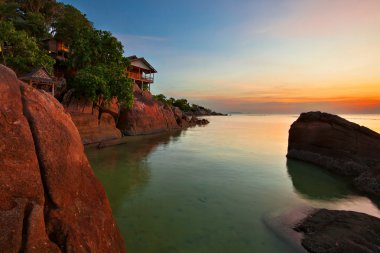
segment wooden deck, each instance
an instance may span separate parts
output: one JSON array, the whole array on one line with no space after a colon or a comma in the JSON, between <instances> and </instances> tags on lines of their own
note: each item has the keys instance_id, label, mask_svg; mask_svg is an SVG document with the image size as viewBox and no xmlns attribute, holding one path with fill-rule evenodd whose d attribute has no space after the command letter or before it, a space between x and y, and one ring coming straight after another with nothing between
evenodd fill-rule
<instances>
[{"instance_id":1,"label":"wooden deck","mask_svg":"<svg viewBox=\"0 0 380 253\"><path fill-rule=\"evenodd\" d=\"M132 72L128 71L127 74L128 72L128 77L134 80L141 81L145 83L152 83L154 82L154 78L140 73Z\"/></svg>"}]
</instances>

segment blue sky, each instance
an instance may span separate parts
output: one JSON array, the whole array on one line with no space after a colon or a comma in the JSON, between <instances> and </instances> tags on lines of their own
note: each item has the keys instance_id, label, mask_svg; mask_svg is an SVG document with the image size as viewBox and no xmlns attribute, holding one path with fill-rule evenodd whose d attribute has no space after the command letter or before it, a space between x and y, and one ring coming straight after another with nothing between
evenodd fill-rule
<instances>
[{"instance_id":1,"label":"blue sky","mask_svg":"<svg viewBox=\"0 0 380 253\"><path fill-rule=\"evenodd\" d=\"M80 0L62 2L72 4L84 12L97 28L111 31L125 46L126 55L136 55L145 57L158 71L156 83L152 85L152 93L163 93L168 96L189 98L190 102L203 104L217 110L226 111L260 112L296 112L321 109L333 112L380 112L380 51L378 47L380 40L380 0L249 0L202 0L184 1L164 0L120 1Z\"/></svg>"}]
</instances>

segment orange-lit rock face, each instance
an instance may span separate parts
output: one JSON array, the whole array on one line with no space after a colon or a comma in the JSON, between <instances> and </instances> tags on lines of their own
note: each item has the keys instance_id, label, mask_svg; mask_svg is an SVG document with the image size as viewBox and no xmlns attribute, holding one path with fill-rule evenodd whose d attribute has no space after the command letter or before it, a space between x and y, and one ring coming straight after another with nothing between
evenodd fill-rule
<instances>
[{"instance_id":1,"label":"orange-lit rock face","mask_svg":"<svg viewBox=\"0 0 380 253\"><path fill-rule=\"evenodd\" d=\"M339 174L355 177L355 184L357 188L368 193L373 194L380 195L380 134L334 115L318 112L310 112L308 113L303 113L292 125L289 131L288 157L306 161L319 165Z\"/></svg>"},{"instance_id":2,"label":"orange-lit rock face","mask_svg":"<svg viewBox=\"0 0 380 253\"><path fill-rule=\"evenodd\" d=\"M132 109L121 109L117 127L126 135L134 135L149 134L168 131L187 127L191 125L190 119L187 117L179 110L179 112L172 112L177 109L172 109L170 106L162 104L161 102L156 101L148 91L141 91L136 84L133 88L134 92L134 103Z\"/></svg>"},{"instance_id":3,"label":"orange-lit rock face","mask_svg":"<svg viewBox=\"0 0 380 253\"><path fill-rule=\"evenodd\" d=\"M64 95L63 104L66 111L70 113L72 119L80 134L83 143L86 144L97 143L114 139L118 139L122 137L121 131L116 128L115 118L117 118L119 109L117 98L115 97L108 103L104 104L101 98L99 96L98 104L94 106L94 103L84 98L79 98L75 97L72 90Z\"/></svg>"},{"instance_id":4,"label":"orange-lit rock face","mask_svg":"<svg viewBox=\"0 0 380 253\"><path fill-rule=\"evenodd\" d=\"M0 66L0 180L0 221L2 225L0 229L0 252L124 252L124 242L115 224L105 191L94 175L85 155L79 134L69 115L65 111L58 101L48 94L36 90L24 84L20 84L12 71L3 66Z\"/></svg>"}]
</instances>

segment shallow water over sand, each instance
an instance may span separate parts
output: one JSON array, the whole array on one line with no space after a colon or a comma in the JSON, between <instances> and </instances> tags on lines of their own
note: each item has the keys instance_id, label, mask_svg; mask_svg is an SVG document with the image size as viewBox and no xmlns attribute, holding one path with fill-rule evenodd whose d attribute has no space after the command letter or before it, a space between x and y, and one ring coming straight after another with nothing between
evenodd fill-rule
<instances>
[{"instance_id":1,"label":"shallow water over sand","mask_svg":"<svg viewBox=\"0 0 380 253\"><path fill-rule=\"evenodd\" d=\"M278 116L237 115L228 117L211 117L209 126L192 128L185 131L169 134L140 137L131 137L128 144L107 148L102 150L86 149L89 159L97 176L102 182L107 192L117 222L125 239L129 253L186 252L226 252L294 252L287 242L282 241L265 225L264 218L301 205L365 212L380 217L380 212L375 201L359 195L352 189L347 180L335 176L315 166L301 162L286 159L288 129L297 116ZM380 132L380 115L344 115L343 117Z\"/></svg>"}]
</instances>

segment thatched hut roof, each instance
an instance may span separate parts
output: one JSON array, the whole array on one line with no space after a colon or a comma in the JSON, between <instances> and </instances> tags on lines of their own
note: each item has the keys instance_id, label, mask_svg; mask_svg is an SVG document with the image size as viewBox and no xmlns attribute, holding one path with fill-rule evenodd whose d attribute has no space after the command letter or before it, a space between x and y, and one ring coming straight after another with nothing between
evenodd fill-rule
<instances>
[{"instance_id":1,"label":"thatched hut roof","mask_svg":"<svg viewBox=\"0 0 380 253\"><path fill-rule=\"evenodd\" d=\"M54 83L54 82L53 78L49 75L45 68L41 67L33 69L30 73L29 73L24 76L23 76L18 79L25 81L30 82L28 81L47 83Z\"/></svg>"}]
</instances>

